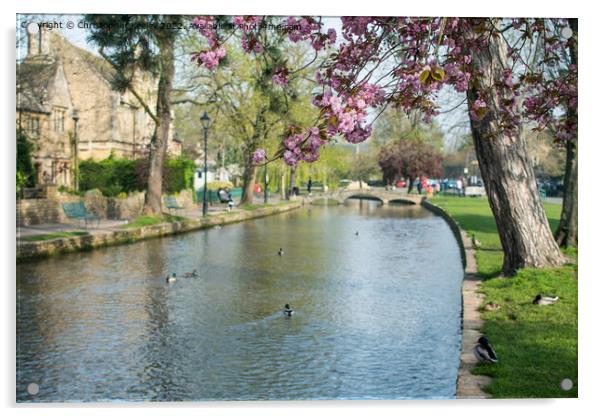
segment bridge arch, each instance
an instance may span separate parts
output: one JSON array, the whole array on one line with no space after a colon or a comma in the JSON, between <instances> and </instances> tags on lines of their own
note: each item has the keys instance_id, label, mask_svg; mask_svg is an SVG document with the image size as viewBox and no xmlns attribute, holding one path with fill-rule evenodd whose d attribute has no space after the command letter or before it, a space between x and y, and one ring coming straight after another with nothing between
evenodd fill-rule
<instances>
[{"instance_id":1,"label":"bridge arch","mask_svg":"<svg viewBox=\"0 0 602 416\"><path fill-rule=\"evenodd\" d=\"M353 194L346 196L343 197L343 203L345 200L352 199L367 200L378 201L385 205L386 201L378 196L375 195L370 193L356 193L358 194Z\"/></svg>"},{"instance_id":2,"label":"bridge arch","mask_svg":"<svg viewBox=\"0 0 602 416\"><path fill-rule=\"evenodd\" d=\"M389 200L388 203L394 205L417 205L417 202L413 200L402 198L395 198Z\"/></svg>"}]
</instances>

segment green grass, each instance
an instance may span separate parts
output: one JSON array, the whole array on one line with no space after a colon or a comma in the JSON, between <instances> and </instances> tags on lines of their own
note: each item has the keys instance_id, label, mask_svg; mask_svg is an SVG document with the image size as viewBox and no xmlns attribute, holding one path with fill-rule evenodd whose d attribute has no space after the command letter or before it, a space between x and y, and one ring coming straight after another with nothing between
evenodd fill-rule
<instances>
[{"instance_id":1,"label":"green grass","mask_svg":"<svg viewBox=\"0 0 602 416\"><path fill-rule=\"evenodd\" d=\"M144 215L136 218L136 219L129 223L121 226L123 228L137 228L165 223L184 221L188 220L185 217L172 215L166 215L162 216L156 215L157 216L148 215Z\"/></svg>"},{"instance_id":2,"label":"green grass","mask_svg":"<svg viewBox=\"0 0 602 416\"><path fill-rule=\"evenodd\" d=\"M85 231L75 231L73 232L56 232L45 234L28 236L20 238L20 240L25 241L44 241L51 240L59 238L65 238L69 237L89 235L89 233Z\"/></svg>"},{"instance_id":3,"label":"green grass","mask_svg":"<svg viewBox=\"0 0 602 416\"><path fill-rule=\"evenodd\" d=\"M495 223L486 198L435 197L431 201L445 209L453 216L463 229L481 241L482 247L476 253L479 274L485 277L480 289L485 296L483 304L494 302L501 306L497 311L482 311L482 316L485 321L482 331L490 340L498 352L499 362L491 365L480 365L472 372L493 377L493 382L484 389L495 398L516 398L577 397L578 386L577 357L577 295L578 291L577 276L577 248L570 248L564 251L575 263L553 269L522 269L515 277L509 278L498 277L501 271L503 255ZM560 299L555 305L537 306L531 303L537 293L558 295ZM544 204L552 230L557 226L561 209L560 205ZM574 386L572 390L566 392L559 387L564 378L572 379Z\"/></svg>"}]
</instances>

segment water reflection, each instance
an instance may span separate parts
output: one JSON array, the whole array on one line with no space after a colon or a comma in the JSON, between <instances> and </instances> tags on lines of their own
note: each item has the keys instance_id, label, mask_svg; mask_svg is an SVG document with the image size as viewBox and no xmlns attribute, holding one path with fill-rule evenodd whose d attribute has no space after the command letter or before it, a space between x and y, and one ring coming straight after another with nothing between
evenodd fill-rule
<instances>
[{"instance_id":1,"label":"water reflection","mask_svg":"<svg viewBox=\"0 0 602 416\"><path fill-rule=\"evenodd\" d=\"M457 245L444 221L418 206L393 207L366 200L348 200L344 206L311 208L227 227L18 265L17 362L17 396L19 401L54 401L268 399L426 398L453 397L459 353L461 265ZM179 278L175 285L167 285L163 277L171 271L181 274L196 268L200 276L195 279ZM33 380L41 385L39 395L29 396L24 388ZM297 312L291 319L283 318L280 309L289 302ZM285 256L276 255L279 248L284 247Z\"/></svg>"}]
</instances>

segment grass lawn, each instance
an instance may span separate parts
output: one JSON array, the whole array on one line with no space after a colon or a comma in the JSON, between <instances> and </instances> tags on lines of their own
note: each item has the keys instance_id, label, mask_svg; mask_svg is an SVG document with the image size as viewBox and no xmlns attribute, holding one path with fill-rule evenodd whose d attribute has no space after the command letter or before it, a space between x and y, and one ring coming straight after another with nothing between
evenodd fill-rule
<instances>
[{"instance_id":1,"label":"grass lawn","mask_svg":"<svg viewBox=\"0 0 602 416\"><path fill-rule=\"evenodd\" d=\"M158 215L154 216L150 215L144 215L138 217L131 222L120 227L125 228L137 228L165 223L171 222L186 221L186 218L181 216L169 215L160 216Z\"/></svg>"},{"instance_id":2,"label":"grass lawn","mask_svg":"<svg viewBox=\"0 0 602 416\"><path fill-rule=\"evenodd\" d=\"M481 311L485 323L482 331L490 339L498 354L499 362L491 365L479 365L473 373L493 376L493 381L485 390L495 398L542 397L577 397L578 378L577 365L577 249L569 249L564 252L574 260L574 264L552 269L523 269L514 278L498 278L501 271L503 255L495 223L486 198L434 197L431 201L447 210L466 231L481 241L482 246L476 253L479 274L485 277L480 289L485 296L484 303L494 302L501 306L497 311ZM548 306L536 306L531 303L537 293L558 295L560 299L556 304ZM557 225L561 209L560 205L544 204L553 231ZM564 378L572 379L574 386L572 390L566 392L559 387Z\"/></svg>"},{"instance_id":3,"label":"grass lawn","mask_svg":"<svg viewBox=\"0 0 602 416\"><path fill-rule=\"evenodd\" d=\"M85 231L76 231L72 232L56 232L45 234L28 236L20 238L20 240L25 241L45 241L60 238L70 237L77 236L89 235L89 233Z\"/></svg>"}]
</instances>

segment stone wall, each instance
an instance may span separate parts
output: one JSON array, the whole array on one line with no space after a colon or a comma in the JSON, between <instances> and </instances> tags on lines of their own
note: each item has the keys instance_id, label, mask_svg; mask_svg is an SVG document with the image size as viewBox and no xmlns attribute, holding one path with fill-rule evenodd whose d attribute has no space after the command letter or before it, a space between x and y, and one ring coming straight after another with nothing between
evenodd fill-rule
<instances>
[{"instance_id":1,"label":"stone wall","mask_svg":"<svg viewBox=\"0 0 602 416\"><path fill-rule=\"evenodd\" d=\"M17 226L25 226L46 223L57 223L62 222L62 213L58 203L56 200L44 199L23 199L17 201Z\"/></svg>"},{"instance_id":2,"label":"stone wall","mask_svg":"<svg viewBox=\"0 0 602 416\"><path fill-rule=\"evenodd\" d=\"M144 202L144 192L133 193L124 198L106 198L97 190L88 191L84 197L63 193L56 192L54 187L49 187L46 194L49 198L33 199L22 199L17 201L17 226L25 226L48 223L60 223L69 222L64 213L61 204L67 202L75 202L83 200L87 209L97 215L102 219L132 219L142 214ZM187 209L191 209L195 207L192 196L192 191L186 189L175 196L179 205Z\"/></svg>"},{"instance_id":3,"label":"stone wall","mask_svg":"<svg viewBox=\"0 0 602 416\"><path fill-rule=\"evenodd\" d=\"M66 237L43 241L17 241L17 262L33 258L45 257L56 254L88 250L95 248L130 243L146 239L166 236L193 231L215 226L219 226L282 213L302 207L301 201L288 203L260 208L250 211L243 210L223 213L202 218L192 219L137 228L105 230L100 233L81 236Z\"/></svg>"}]
</instances>

